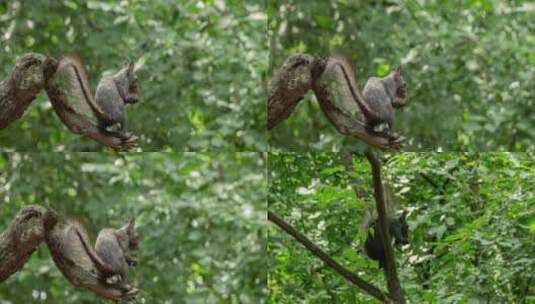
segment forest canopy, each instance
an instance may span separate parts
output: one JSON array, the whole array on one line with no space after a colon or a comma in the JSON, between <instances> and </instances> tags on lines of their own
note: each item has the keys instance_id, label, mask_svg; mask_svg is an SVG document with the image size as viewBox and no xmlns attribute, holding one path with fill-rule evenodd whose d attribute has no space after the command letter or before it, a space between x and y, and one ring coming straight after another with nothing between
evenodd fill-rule
<instances>
[{"instance_id":1,"label":"forest canopy","mask_svg":"<svg viewBox=\"0 0 535 304\"><path fill-rule=\"evenodd\" d=\"M535 164L532 153L395 153L382 156L385 181L391 185L398 210L406 210L408 214L410 244L396 251L399 277L407 299L414 303L532 303L535 299L535 253L532 248L535 241ZM377 263L366 256L362 248L368 232L361 227L368 211L374 208L370 166L364 157L353 157L354 171L348 173L338 153L271 153L269 157L269 183L268 208L282 217L345 267L376 286L386 289L384 276ZM328 267L287 234L274 225L270 225L268 231L269 303L293 303L303 301L309 303L370 303L371 298Z\"/></svg>"}]
</instances>

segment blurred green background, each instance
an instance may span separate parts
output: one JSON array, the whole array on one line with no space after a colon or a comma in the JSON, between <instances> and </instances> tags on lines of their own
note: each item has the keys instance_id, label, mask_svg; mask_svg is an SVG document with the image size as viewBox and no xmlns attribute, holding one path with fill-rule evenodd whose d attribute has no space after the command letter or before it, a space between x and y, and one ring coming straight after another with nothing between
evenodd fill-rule
<instances>
[{"instance_id":1,"label":"blurred green background","mask_svg":"<svg viewBox=\"0 0 535 304\"><path fill-rule=\"evenodd\" d=\"M535 303L535 184L535 162L533 153L396 153L382 155L383 180L391 183L398 211L408 210L409 236L410 244L395 252L400 282L409 303ZM386 290L384 275L377 262L367 258L362 248L368 232L362 226L365 211L375 206L370 165L364 157L353 156L354 172L348 175L338 153L269 153L268 188L268 209L280 215L344 266L374 285ZM378 303L324 264L278 227L270 222L268 230L269 303Z\"/></svg>"},{"instance_id":2,"label":"blurred green background","mask_svg":"<svg viewBox=\"0 0 535 304\"><path fill-rule=\"evenodd\" d=\"M535 104L535 7L534 1L494 0L447 1L426 0L388 1L352 0L317 1L295 0L268 0L268 34L270 53L270 65L268 75L272 78L289 55L296 53L307 53L325 56L334 48L344 48L356 65L359 85L363 87L366 79L373 75L385 75L392 66L402 64L408 87L407 106L396 114L395 128L409 138L403 149L407 151L525 151L534 149L535 135L535 116L533 112ZM338 151L345 145L357 145L360 141L339 134L323 115L313 94L309 94L289 119L271 131L268 140L273 150L307 151L311 150Z\"/></svg>"},{"instance_id":3,"label":"blurred green background","mask_svg":"<svg viewBox=\"0 0 535 304\"><path fill-rule=\"evenodd\" d=\"M117 70L129 60L140 59L146 63L140 72L141 102L127 108L128 117L127 128L141 137L139 144L141 151L207 151L222 150L245 151L265 151L267 143L265 132L265 77L267 68L266 17L264 4L258 1L188 0L181 1L159 0L150 1L130 0L94 1L76 0L54 1L0 1L0 80L12 69L17 57L30 51L47 54L57 57L72 51L78 51L87 66L93 93L103 72ZM70 133L56 115L47 99L46 93L41 92L20 120L0 131L0 148L4 151L100 151L108 149L92 141Z\"/></svg>"},{"instance_id":4,"label":"blurred green background","mask_svg":"<svg viewBox=\"0 0 535 304\"><path fill-rule=\"evenodd\" d=\"M4 230L17 212L27 204L36 204L52 208L62 215L77 218L86 224L94 239L100 229L107 227L120 227L132 214L137 217L137 230L142 238L138 252L139 264L130 270L130 278L141 290L137 303L264 303L267 295L266 278L266 196L265 155L260 153L184 153L134 153L124 154L94 153L1 153L0 161L0 231ZM0 303L106 303L88 291L75 288L63 277L52 261L48 248L44 242L21 270L0 284Z\"/></svg>"}]
</instances>

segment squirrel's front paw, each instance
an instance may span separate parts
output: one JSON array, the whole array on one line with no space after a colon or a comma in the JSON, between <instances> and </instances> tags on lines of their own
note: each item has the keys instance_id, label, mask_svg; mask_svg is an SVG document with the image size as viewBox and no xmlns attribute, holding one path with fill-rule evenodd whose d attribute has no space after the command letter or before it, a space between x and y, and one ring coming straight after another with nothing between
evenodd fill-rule
<instances>
[{"instance_id":1,"label":"squirrel's front paw","mask_svg":"<svg viewBox=\"0 0 535 304\"><path fill-rule=\"evenodd\" d=\"M106 283L110 285L116 284L122 281L121 276L119 275L115 275L111 276L107 278L106 279Z\"/></svg>"},{"instance_id":2,"label":"squirrel's front paw","mask_svg":"<svg viewBox=\"0 0 535 304\"><path fill-rule=\"evenodd\" d=\"M391 132L388 133L388 138L389 136L390 141L396 141L402 136L399 133L391 131Z\"/></svg>"}]
</instances>

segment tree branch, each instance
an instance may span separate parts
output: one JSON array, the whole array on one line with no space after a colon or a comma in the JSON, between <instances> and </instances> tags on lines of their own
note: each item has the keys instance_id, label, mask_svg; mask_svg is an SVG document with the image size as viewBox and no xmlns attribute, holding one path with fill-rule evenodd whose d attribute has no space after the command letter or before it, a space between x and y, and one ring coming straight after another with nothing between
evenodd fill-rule
<instances>
[{"instance_id":1,"label":"tree branch","mask_svg":"<svg viewBox=\"0 0 535 304\"><path fill-rule=\"evenodd\" d=\"M55 224L57 217L55 213L39 206L28 206L20 211L7 228L0 236L0 282L5 280L16 272L20 270L40 244L45 239L46 229Z\"/></svg>"},{"instance_id":2,"label":"tree branch","mask_svg":"<svg viewBox=\"0 0 535 304\"><path fill-rule=\"evenodd\" d=\"M270 87L268 99L268 118L267 125L269 130L276 126L280 122L288 118L299 102L312 87L312 82L311 67L315 59L313 56L306 54L296 54L288 58L281 68L277 77L270 83Z\"/></svg>"},{"instance_id":3,"label":"tree branch","mask_svg":"<svg viewBox=\"0 0 535 304\"><path fill-rule=\"evenodd\" d=\"M55 63L52 61L47 61L47 57L43 55L34 53L29 53L20 57L14 67L5 79L0 82L0 129L7 127L11 123L21 117L31 102L34 100L37 93L43 89L46 81L45 72L45 61L47 66Z\"/></svg>"},{"instance_id":4,"label":"tree branch","mask_svg":"<svg viewBox=\"0 0 535 304\"><path fill-rule=\"evenodd\" d=\"M337 262L300 232L273 212L268 211L268 219L274 223L302 244L309 251L324 262L329 267L338 273L346 279L380 301L388 303L392 302L392 299L386 294L379 289L367 282L363 280L358 276L341 265Z\"/></svg>"},{"instance_id":5,"label":"tree branch","mask_svg":"<svg viewBox=\"0 0 535 304\"><path fill-rule=\"evenodd\" d=\"M387 280L388 289L391 296L395 299L397 303L405 304L404 292L400 285L397 273L396 263L392 246L391 238L388 227L388 221L386 211L386 207L384 191L381 175L381 166L379 161L375 155L369 150L364 153L365 154L372 168L372 172L374 185L374 193L379 220L379 227L382 237L383 244L386 262L385 273Z\"/></svg>"}]
</instances>

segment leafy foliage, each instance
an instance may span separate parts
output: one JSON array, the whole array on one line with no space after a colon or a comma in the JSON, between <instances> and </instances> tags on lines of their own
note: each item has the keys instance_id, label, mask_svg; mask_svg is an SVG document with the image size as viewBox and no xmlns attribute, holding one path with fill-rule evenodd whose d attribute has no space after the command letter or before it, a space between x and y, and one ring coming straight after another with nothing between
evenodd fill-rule
<instances>
[{"instance_id":1,"label":"leafy foliage","mask_svg":"<svg viewBox=\"0 0 535 304\"><path fill-rule=\"evenodd\" d=\"M265 257L266 223L265 219L266 179L262 169L265 165L264 156L256 153L204 154L147 153L141 154L73 153L49 153L27 154L9 153L0 157L0 224L4 229L19 209L27 204L38 204L53 208L60 214L76 218L83 222L95 237L99 230L105 227L119 227L132 215L136 216L141 242L138 252L139 264L130 273L131 279L141 290L140 303L264 303L267 294ZM54 265L47 248L43 244L22 269L0 285L0 303L104 303L90 292L72 287Z\"/></svg>"},{"instance_id":2,"label":"leafy foliage","mask_svg":"<svg viewBox=\"0 0 535 304\"><path fill-rule=\"evenodd\" d=\"M531 3L516 0L500 1L485 0L471 1L344 1L269 0L268 5L268 32L270 44L270 63L269 74L272 78L288 55L301 52L325 56L333 49L344 48L357 66L357 75L361 88L368 77L376 75L384 76L394 65L401 64L408 86L407 106L404 111L396 113L396 127L408 138L405 150L464 151L520 151L533 150L535 118L532 114L535 98L535 88L532 84L535 74L535 53L532 46L535 39L535 6ZM335 129L322 114L317 102L309 95L297 108L291 117L271 132L269 140L273 148L283 150L338 150L344 145L354 146L358 140L338 135Z\"/></svg>"},{"instance_id":3,"label":"leafy foliage","mask_svg":"<svg viewBox=\"0 0 535 304\"><path fill-rule=\"evenodd\" d=\"M383 155L384 175L392 186L398 206L409 211L410 244L396 253L399 276L407 298L416 303L532 303L535 299L534 277L535 263L533 222L535 218L535 163L531 153L397 153ZM338 261L370 282L386 290L384 276L376 263L365 256L362 248L367 234L361 227L366 211L374 207L371 169L364 157L354 157L355 172L348 175L337 153L298 154L288 153L269 153L269 209L280 215L318 244ZM320 262L295 241L274 225L270 225L268 231L269 303L369 303L370 298Z\"/></svg>"},{"instance_id":4,"label":"leafy foliage","mask_svg":"<svg viewBox=\"0 0 535 304\"><path fill-rule=\"evenodd\" d=\"M169 1L165 0L145 1L91 1L70 0L66 1L18 1L0 2L0 38L2 51L0 55L0 74L2 79L13 66L16 57L29 51L48 54L57 57L72 51L77 51L86 62L93 91L102 73L119 69L126 61L136 59L146 64L140 72L141 102L128 108L128 129L142 136L139 143L141 151L180 151L219 150L262 151L266 148L265 127L265 88L261 84L267 68L267 50L264 43L266 17L262 5L254 1ZM57 117L43 91L22 118L0 132L1 150L36 151L101 151L105 149L92 141L70 133Z\"/></svg>"}]
</instances>

